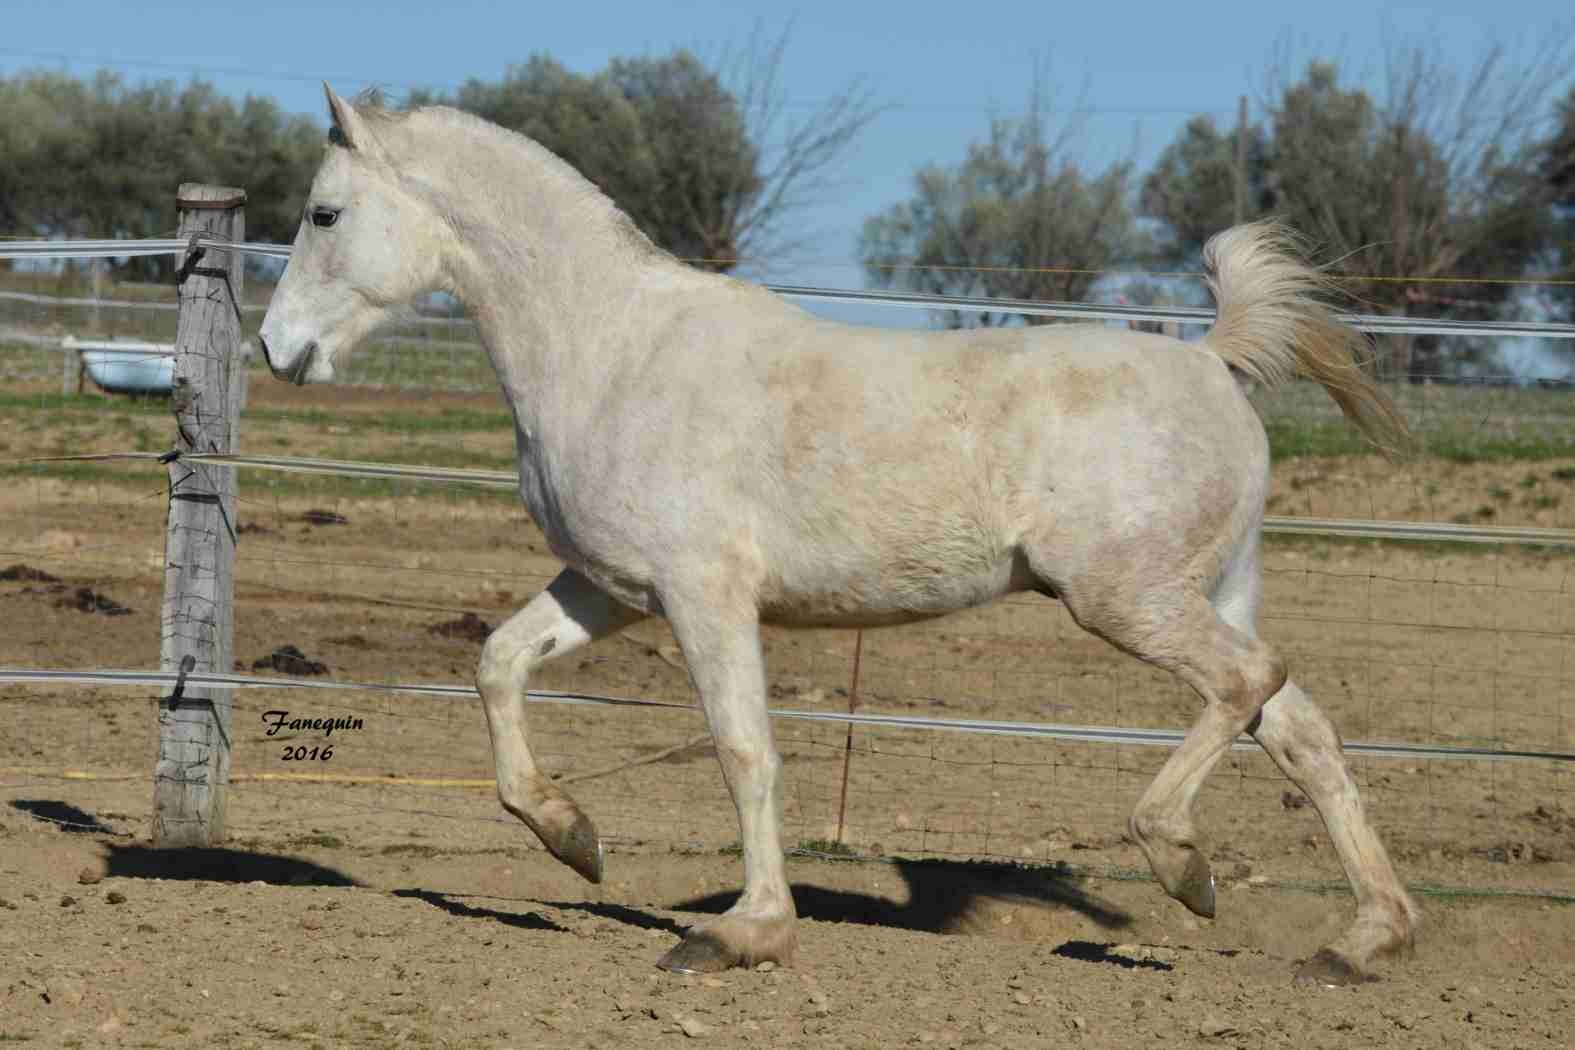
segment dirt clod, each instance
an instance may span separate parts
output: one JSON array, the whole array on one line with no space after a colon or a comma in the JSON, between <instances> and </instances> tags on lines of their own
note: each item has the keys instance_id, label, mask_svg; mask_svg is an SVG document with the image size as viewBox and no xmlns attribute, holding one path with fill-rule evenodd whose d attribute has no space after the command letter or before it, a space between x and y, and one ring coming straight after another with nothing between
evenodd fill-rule
<instances>
[{"instance_id":1,"label":"dirt clod","mask_svg":"<svg viewBox=\"0 0 1575 1050\"><path fill-rule=\"evenodd\" d=\"M59 578L45 571L33 568L21 563L16 563L4 569L0 569L0 581L20 581L53 583L60 582Z\"/></svg>"},{"instance_id":2,"label":"dirt clod","mask_svg":"<svg viewBox=\"0 0 1575 1050\"><path fill-rule=\"evenodd\" d=\"M444 637L457 638L479 643L485 642L492 629L488 623L472 612L466 612L458 619L432 625L427 628L430 633Z\"/></svg>"},{"instance_id":3,"label":"dirt clod","mask_svg":"<svg viewBox=\"0 0 1575 1050\"><path fill-rule=\"evenodd\" d=\"M256 670L269 669L292 675L325 675L329 669L326 664L309 659L297 646L288 643L275 649L272 653L253 662L252 669Z\"/></svg>"},{"instance_id":4,"label":"dirt clod","mask_svg":"<svg viewBox=\"0 0 1575 1050\"><path fill-rule=\"evenodd\" d=\"M74 609L86 613L100 613L110 616L128 615L133 611L114 600L85 586L77 588L69 597L59 599L56 604L61 607Z\"/></svg>"}]
</instances>

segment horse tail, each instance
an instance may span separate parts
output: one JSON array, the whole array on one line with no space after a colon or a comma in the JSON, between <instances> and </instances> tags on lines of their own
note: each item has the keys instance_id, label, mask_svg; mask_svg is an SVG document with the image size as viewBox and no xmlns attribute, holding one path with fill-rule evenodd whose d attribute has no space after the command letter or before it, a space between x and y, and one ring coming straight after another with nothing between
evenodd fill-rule
<instances>
[{"instance_id":1,"label":"horse tail","mask_svg":"<svg viewBox=\"0 0 1575 1050\"><path fill-rule=\"evenodd\" d=\"M1348 419L1380 450L1393 455L1409 447L1410 437L1406 422L1392 399L1366 371L1373 355L1367 337L1341 321L1326 301L1335 290L1330 278L1304 261L1300 243L1290 229L1271 221L1234 226L1212 237L1202 250L1206 282L1217 305L1217 318L1204 343L1227 363L1271 387L1299 375L1321 383Z\"/></svg>"}]
</instances>

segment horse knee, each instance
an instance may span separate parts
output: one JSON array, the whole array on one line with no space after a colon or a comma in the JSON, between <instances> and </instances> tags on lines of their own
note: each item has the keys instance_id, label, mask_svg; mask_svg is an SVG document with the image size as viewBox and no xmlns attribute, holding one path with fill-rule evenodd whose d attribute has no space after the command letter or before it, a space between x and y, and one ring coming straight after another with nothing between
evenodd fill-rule
<instances>
[{"instance_id":1,"label":"horse knee","mask_svg":"<svg viewBox=\"0 0 1575 1050\"><path fill-rule=\"evenodd\" d=\"M488 638L484 645L477 665L476 684L484 702L490 703L505 699L520 688L530 669L521 646L495 630Z\"/></svg>"}]
</instances>

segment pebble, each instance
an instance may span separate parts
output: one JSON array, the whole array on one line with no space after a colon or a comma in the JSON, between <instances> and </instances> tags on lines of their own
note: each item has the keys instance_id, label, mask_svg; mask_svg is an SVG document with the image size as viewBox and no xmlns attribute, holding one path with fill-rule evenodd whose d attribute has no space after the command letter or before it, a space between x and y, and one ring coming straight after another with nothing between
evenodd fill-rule
<instances>
[{"instance_id":1,"label":"pebble","mask_svg":"<svg viewBox=\"0 0 1575 1050\"><path fill-rule=\"evenodd\" d=\"M1222 1037L1236 1031L1235 1026L1216 1016L1206 1016L1198 1029L1200 1035L1206 1037Z\"/></svg>"},{"instance_id":2,"label":"pebble","mask_svg":"<svg viewBox=\"0 0 1575 1050\"><path fill-rule=\"evenodd\" d=\"M771 972L777 968L777 964L769 960L758 963L755 967L756 972Z\"/></svg>"},{"instance_id":3,"label":"pebble","mask_svg":"<svg viewBox=\"0 0 1575 1050\"><path fill-rule=\"evenodd\" d=\"M106 897L107 904L116 905L125 903L127 899L124 895L118 891L110 891Z\"/></svg>"},{"instance_id":4,"label":"pebble","mask_svg":"<svg viewBox=\"0 0 1575 1050\"><path fill-rule=\"evenodd\" d=\"M103 877L102 873L91 867L84 867L79 873L77 877L78 884L87 885L93 885L99 883Z\"/></svg>"},{"instance_id":5,"label":"pebble","mask_svg":"<svg viewBox=\"0 0 1575 1050\"><path fill-rule=\"evenodd\" d=\"M78 904L77 899L69 895L63 895L60 901L60 907L70 907Z\"/></svg>"},{"instance_id":6,"label":"pebble","mask_svg":"<svg viewBox=\"0 0 1575 1050\"><path fill-rule=\"evenodd\" d=\"M708 1035L711 1031L710 1027L691 1017L684 1017L677 1019L678 1028L689 1038L700 1038Z\"/></svg>"}]
</instances>

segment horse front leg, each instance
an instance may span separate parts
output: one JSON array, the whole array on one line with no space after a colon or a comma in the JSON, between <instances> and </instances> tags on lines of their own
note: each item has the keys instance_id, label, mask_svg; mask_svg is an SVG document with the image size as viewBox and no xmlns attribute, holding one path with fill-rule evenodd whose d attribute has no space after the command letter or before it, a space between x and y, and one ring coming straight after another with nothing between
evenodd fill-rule
<instances>
[{"instance_id":1,"label":"horse front leg","mask_svg":"<svg viewBox=\"0 0 1575 1050\"><path fill-rule=\"evenodd\" d=\"M767 713L764 672L757 611L744 597L729 595L737 583L719 584L712 593L681 597L663 593L663 603L701 698L722 770L737 810L745 872L743 894L723 915L689 928L683 940L658 961L660 968L679 973L713 972L763 962L788 963L796 947L796 912L786 877L781 837L782 812L781 767Z\"/></svg>"},{"instance_id":2,"label":"horse front leg","mask_svg":"<svg viewBox=\"0 0 1575 1050\"><path fill-rule=\"evenodd\" d=\"M645 618L647 614L618 603L577 572L567 569L528 605L491 633L483 648L476 676L492 744L499 798L505 808L528 825L553 855L593 883L601 882L602 844L592 822L583 814L573 799L539 770L529 746L525 708L529 673L536 667Z\"/></svg>"}]
</instances>

